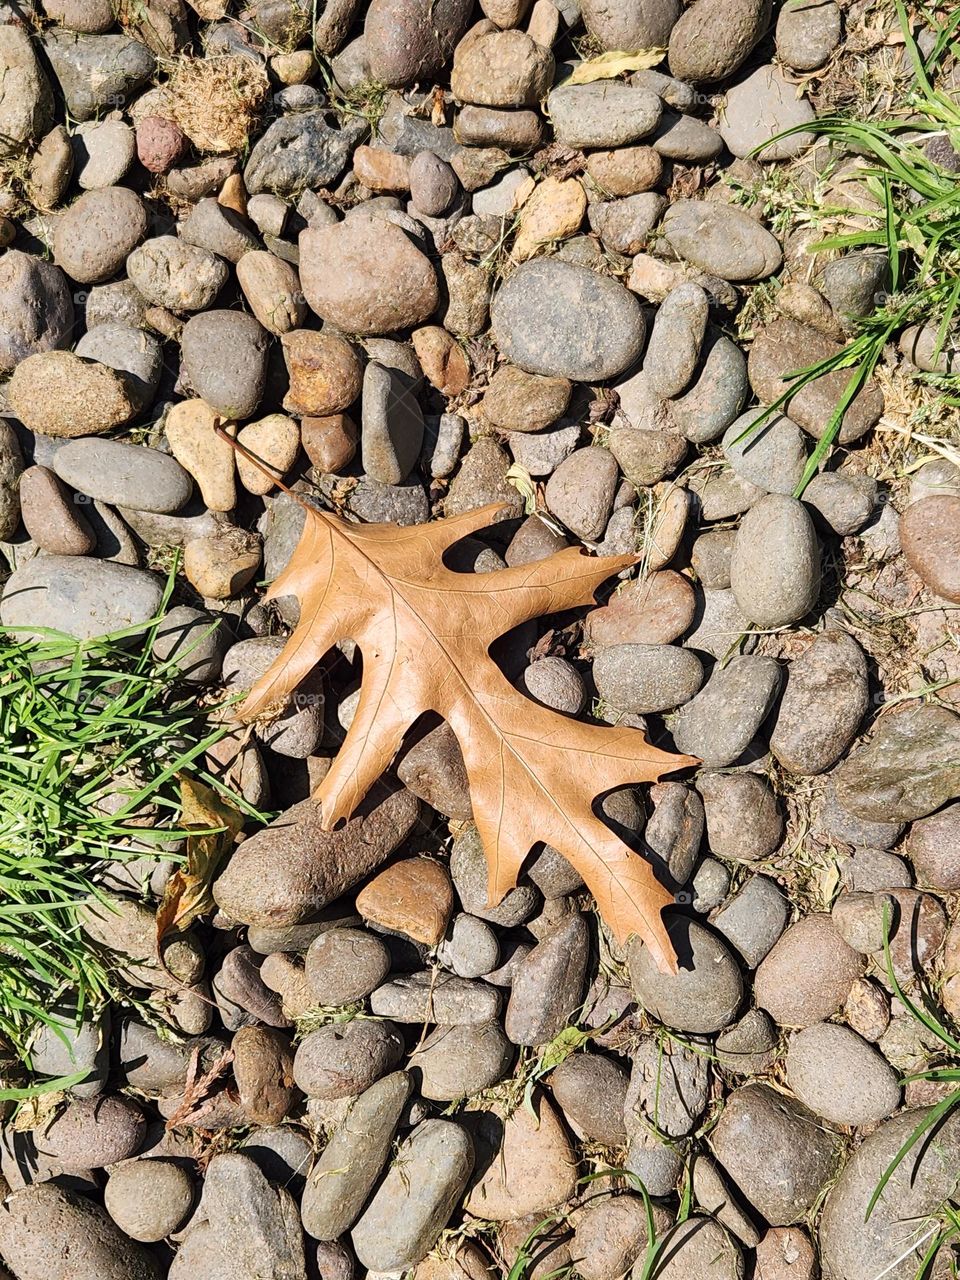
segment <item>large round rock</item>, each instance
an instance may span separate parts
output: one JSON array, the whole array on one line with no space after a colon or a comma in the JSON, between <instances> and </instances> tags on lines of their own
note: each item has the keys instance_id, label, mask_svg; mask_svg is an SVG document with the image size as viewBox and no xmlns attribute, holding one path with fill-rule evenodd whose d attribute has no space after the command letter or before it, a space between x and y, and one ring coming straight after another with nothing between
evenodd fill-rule
<instances>
[{"instance_id":1,"label":"large round rock","mask_svg":"<svg viewBox=\"0 0 960 1280\"><path fill-rule=\"evenodd\" d=\"M873 1124L891 1114L899 1106L901 1093L896 1075L878 1050L848 1027L824 1021L800 1030L791 1039L786 1060L787 1082L798 1098L816 1114L833 1123L845 1125L864 1125Z\"/></svg>"},{"instance_id":2,"label":"large round rock","mask_svg":"<svg viewBox=\"0 0 960 1280\"><path fill-rule=\"evenodd\" d=\"M702 925L685 917L676 916L666 925L677 955L679 968L676 974L662 973L649 949L635 938L628 944L628 960L634 993L639 1003L668 1027L697 1034L711 1034L730 1024L734 1019L744 994L740 970L730 951L721 939Z\"/></svg>"},{"instance_id":3,"label":"large round rock","mask_svg":"<svg viewBox=\"0 0 960 1280\"><path fill-rule=\"evenodd\" d=\"M439 298L436 273L430 261L398 226L381 219L355 217L333 226L308 227L300 234L300 279L307 303L322 319L348 334L379 335L421 324L435 312Z\"/></svg>"},{"instance_id":4,"label":"large round rock","mask_svg":"<svg viewBox=\"0 0 960 1280\"><path fill-rule=\"evenodd\" d=\"M731 1093L710 1141L715 1154L751 1207L762 1215L772 1225L788 1225L802 1220L814 1204L833 1171L841 1141L801 1104L764 1084L749 1084Z\"/></svg>"},{"instance_id":5,"label":"large round rock","mask_svg":"<svg viewBox=\"0 0 960 1280\"><path fill-rule=\"evenodd\" d=\"M557 260L540 258L521 265L501 289L491 307L492 329L501 353L528 372L592 383L612 378L626 371L641 355L645 333L645 323L638 299L616 281L586 268Z\"/></svg>"},{"instance_id":6,"label":"large round rock","mask_svg":"<svg viewBox=\"0 0 960 1280\"><path fill-rule=\"evenodd\" d=\"M873 1280L881 1275L887 1280L914 1280L930 1239L927 1233L943 1203L954 1194L957 1168L960 1163L960 1117L956 1112L943 1124L934 1128L932 1139L921 1139L893 1171L868 1217L868 1206L881 1179L927 1112L912 1109L893 1117L869 1135L852 1156L826 1200L819 1235L824 1280Z\"/></svg>"},{"instance_id":7,"label":"large round rock","mask_svg":"<svg viewBox=\"0 0 960 1280\"><path fill-rule=\"evenodd\" d=\"M20 1280L112 1280L159 1280L166 1271L142 1246L129 1239L111 1220L103 1209L86 1198L47 1182L29 1186L17 1191L0 1205L0 1253Z\"/></svg>"}]
</instances>

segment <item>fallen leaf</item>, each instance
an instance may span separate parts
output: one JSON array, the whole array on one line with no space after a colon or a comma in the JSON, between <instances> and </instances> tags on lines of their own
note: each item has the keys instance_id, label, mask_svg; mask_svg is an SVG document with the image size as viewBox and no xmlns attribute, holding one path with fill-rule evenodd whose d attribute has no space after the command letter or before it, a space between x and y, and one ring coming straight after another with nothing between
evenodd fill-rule
<instances>
[{"instance_id":1,"label":"fallen leaf","mask_svg":"<svg viewBox=\"0 0 960 1280\"><path fill-rule=\"evenodd\" d=\"M526 515L533 515L536 510L536 489L529 471L519 463L513 463L506 473L505 480L517 489L524 500L524 507Z\"/></svg>"},{"instance_id":2,"label":"fallen leaf","mask_svg":"<svg viewBox=\"0 0 960 1280\"><path fill-rule=\"evenodd\" d=\"M242 813L218 792L197 781L181 775L181 825L186 829L197 828L188 834L186 865L175 870L167 882L155 917L158 943L171 932L186 929L195 919L216 909L210 887L225 856L245 822Z\"/></svg>"},{"instance_id":3,"label":"fallen leaf","mask_svg":"<svg viewBox=\"0 0 960 1280\"><path fill-rule=\"evenodd\" d=\"M185 1084L179 1105L166 1121L165 1128L171 1130L188 1122L194 1124L200 1119L210 1100L209 1096L211 1088L226 1072L233 1062L234 1054L232 1049L227 1049L202 1076L199 1069L201 1047L197 1045L192 1049Z\"/></svg>"},{"instance_id":4,"label":"fallen leaf","mask_svg":"<svg viewBox=\"0 0 960 1280\"><path fill-rule=\"evenodd\" d=\"M459 742L467 771L473 812L488 864L489 901L496 904L514 884L532 845L543 840L562 852L581 874L608 924L620 942L637 933L666 971L675 967L675 957L660 912L674 900L645 860L633 853L593 811L594 797L612 788L649 780L696 763L692 757L667 753L650 745L637 729L580 723L535 703L513 687L487 653L494 639L525 621L593 602L595 590L605 579L636 562L633 556L592 557L572 547L537 562L478 575L457 573L443 565L443 553L460 539L490 524L503 509L500 503L423 525L350 524L305 504L305 524L298 547L265 598L295 595L300 603L300 620L280 655L253 687L238 713L246 721L287 700L337 641L350 636L362 653L363 671L359 703L339 753L316 791L324 831L349 818L397 753L406 732L423 713L432 711L447 719Z\"/></svg>"},{"instance_id":5,"label":"fallen leaf","mask_svg":"<svg viewBox=\"0 0 960 1280\"><path fill-rule=\"evenodd\" d=\"M667 55L667 48L647 48L635 52L615 51L608 51L593 58L580 63L563 83L565 85L580 85L604 79L611 79L628 72L650 69L659 64Z\"/></svg>"},{"instance_id":6,"label":"fallen leaf","mask_svg":"<svg viewBox=\"0 0 960 1280\"><path fill-rule=\"evenodd\" d=\"M520 215L519 229L511 253L512 260L519 262L527 261L542 245L569 237L579 229L587 210L587 199L583 186L574 178L561 180L551 176L543 180L524 203Z\"/></svg>"}]
</instances>

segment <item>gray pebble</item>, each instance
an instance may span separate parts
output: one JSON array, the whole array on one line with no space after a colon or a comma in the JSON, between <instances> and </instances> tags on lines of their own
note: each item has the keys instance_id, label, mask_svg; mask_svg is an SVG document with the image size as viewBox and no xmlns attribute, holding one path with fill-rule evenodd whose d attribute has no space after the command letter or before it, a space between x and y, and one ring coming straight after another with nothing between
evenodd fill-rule
<instances>
[{"instance_id":1,"label":"gray pebble","mask_svg":"<svg viewBox=\"0 0 960 1280\"><path fill-rule=\"evenodd\" d=\"M814 639L807 649L788 665L785 689L770 737L770 749L787 772L808 776L824 772L839 760L854 741L869 705L869 685L867 663L863 652L854 638L842 631L825 631Z\"/></svg>"},{"instance_id":2,"label":"gray pebble","mask_svg":"<svg viewBox=\"0 0 960 1280\"><path fill-rule=\"evenodd\" d=\"M441 972L434 975L424 972L397 976L374 991L370 998L370 1010L379 1017L391 1018L401 1023L428 1022L444 1025L481 1025L497 1017L500 1007L500 995L494 987L484 982L461 978Z\"/></svg>"},{"instance_id":3,"label":"gray pebble","mask_svg":"<svg viewBox=\"0 0 960 1280\"><path fill-rule=\"evenodd\" d=\"M752 862L769 857L778 847L783 837L784 821L776 795L763 777L753 773L703 772L695 783L704 803L708 848L717 856L737 861Z\"/></svg>"},{"instance_id":4,"label":"gray pebble","mask_svg":"<svg viewBox=\"0 0 960 1280\"><path fill-rule=\"evenodd\" d=\"M797 621L814 608L820 588L820 549L811 519L800 501L782 494L772 493L763 497L743 518L737 535L731 567L731 584L739 609L759 627L777 627Z\"/></svg>"},{"instance_id":5,"label":"gray pebble","mask_svg":"<svg viewBox=\"0 0 960 1280\"><path fill-rule=\"evenodd\" d=\"M880 1053L849 1028L830 1023L818 1023L797 1032L791 1037L786 1058L786 1081L797 1097L817 1115L834 1124L857 1126L873 1124L891 1114L900 1104L901 1090L895 1073Z\"/></svg>"},{"instance_id":6,"label":"gray pebble","mask_svg":"<svg viewBox=\"0 0 960 1280\"><path fill-rule=\"evenodd\" d=\"M791 495L801 479L807 459L804 432L787 417L778 413L769 415L757 429L750 429L759 416L759 410L753 409L737 418L729 427L723 437L723 452L736 474L768 493Z\"/></svg>"},{"instance_id":7,"label":"gray pebble","mask_svg":"<svg viewBox=\"0 0 960 1280\"><path fill-rule=\"evenodd\" d=\"M143 446L96 438L84 438L65 442L57 451L53 461L53 468L61 480L80 493L114 505L159 513L177 512L190 500L194 483L183 467L171 456Z\"/></svg>"},{"instance_id":8,"label":"gray pebble","mask_svg":"<svg viewBox=\"0 0 960 1280\"><path fill-rule=\"evenodd\" d=\"M743 997L743 983L738 966L726 944L706 926L682 916L673 916L668 923L668 932L678 954L679 968L675 975L661 972L649 950L635 938L628 943L627 952L633 990L640 1004L669 1027L698 1034L711 1034L733 1022Z\"/></svg>"},{"instance_id":9,"label":"gray pebble","mask_svg":"<svg viewBox=\"0 0 960 1280\"><path fill-rule=\"evenodd\" d=\"M775 702L781 683L781 671L776 659L760 656L735 656L725 665L717 665L707 683L671 720L669 726L678 751L698 757L706 767L717 768L733 764L747 750Z\"/></svg>"},{"instance_id":10,"label":"gray pebble","mask_svg":"<svg viewBox=\"0 0 960 1280\"><path fill-rule=\"evenodd\" d=\"M712 919L711 923L736 949L750 969L755 969L775 944L788 924L790 913L790 904L774 881L766 876L756 875L750 877L745 884Z\"/></svg>"},{"instance_id":11,"label":"gray pebble","mask_svg":"<svg viewBox=\"0 0 960 1280\"><path fill-rule=\"evenodd\" d=\"M594 659L593 675L600 696L618 710L641 714L672 709L694 696L704 680L701 661L689 650L667 645L647 645L625 644L612 646L600 651Z\"/></svg>"},{"instance_id":12,"label":"gray pebble","mask_svg":"<svg viewBox=\"0 0 960 1280\"><path fill-rule=\"evenodd\" d=\"M534 1046L549 1043L570 1023L581 1004L586 988L590 943L589 929L584 915L575 914L559 927L549 932L529 953L514 972L511 994L506 1012L505 1027L508 1036L515 1044Z\"/></svg>"}]
</instances>

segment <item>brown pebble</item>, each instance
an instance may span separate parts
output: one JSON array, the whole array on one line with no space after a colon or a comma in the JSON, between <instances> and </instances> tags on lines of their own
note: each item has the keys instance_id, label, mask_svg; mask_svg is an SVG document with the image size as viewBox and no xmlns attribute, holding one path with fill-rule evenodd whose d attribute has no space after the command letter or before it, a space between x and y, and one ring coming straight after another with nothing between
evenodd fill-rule
<instances>
[{"instance_id":1,"label":"brown pebble","mask_svg":"<svg viewBox=\"0 0 960 1280\"><path fill-rule=\"evenodd\" d=\"M20 480L21 517L28 534L41 549L51 554L72 556L89 554L95 549L96 539L80 508L54 473L42 466L33 466L25 470Z\"/></svg>"},{"instance_id":2,"label":"brown pebble","mask_svg":"<svg viewBox=\"0 0 960 1280\"><path fill-rule=\"evenodd\" d=\"M610 196L621 197L648 191L654 188L662 178L663 164L661 156L652 147L636 146L593 152L587 158L586 171L603 193Z\"/></svg>"},{"instance_id":3,"label":"brown pebble","mask_svg":"<svg viewBox=\"0 0 960 1280\"><path fill-rule=\"evenodd\" d=\"M234 1076L244 1109L250 1122L259 1125L275 1125L281 1123L289 1113L297 1097L293 1079L293 1050L290 1038L283 1031L265 1026L245 1026L236 1031L232 1043Z\"/></svg>"},{"instance_id":4,"label":"brown pebble","mask_svg":"<svg viewBox=\"0 0 960 1280\"><path fill-rule=\"evenodd\" d=\"M283 355L290 377L290 386L283 402L283 408L296 414L323 417L339 413L350 406L358 397L362 383L361 361L355 348L344 339L335 335L307 330L295 330L282 336Z\"/></svg>"},{"instance_id":5,"label":"brown pebble","mask_svg":"<svg viewBox=\"0 0 960 1280\"><path fill-rule=\"evenodd\" d=\"M471 374L470 363L462 348L446 330L439 326L426 326L414 331L412 335L413 345L424 372L432 385L443 394L451 397L459 395L469 386Z\"/></svg>"},{"instance_id":6,"label":"brown pebble","mask_svg":"<svg viewBox=\"0 0 960 1280\"><path fill-rule=\"evenodd\" d=\"M369 190L379 193L402 193L409 190L411 162L409 158L382 148L360 145L353 154L353 173L357 180Z\"/></svg>"},{"instance_id":7,"label":"brown pebble","mask_svg":"<svg viewBox=\"0 0 960 1280\"><path fill-rule=\"evenodd\" d=\"M586 617L585 634L590 645L599 648L622 644L670 644L693 623L696 600L694 591L689 581L679 573L667 570L627 583L604 607L592 610Z\"/></svg>"},{"instance_id":8,"label":"brown pebble","mask_svg":"<svg viewBox=\"0 0 960 1280\"><path fill-rule=\"evenodd\" d=\"M355 456L359 439L359 432L353 420L345 413L321 417L306 417L301 420L301 442L313 466L322 472L336 473L348 466Z\"/></svg>"},{"instance_id":9,"label":"brown pebble","mask_svg":"<svg viewBox=\"0 0 960 1280\"><path fill-rule=\"evenodd\" d=\"M425 858L410 858L394 864L375 876L356 897L356 908L364 918L389 929L395 930L430 946L436 945L444 935L452 913L454 902L452 885L449 873L441 864Z\"/></svg>"}]
</instances>

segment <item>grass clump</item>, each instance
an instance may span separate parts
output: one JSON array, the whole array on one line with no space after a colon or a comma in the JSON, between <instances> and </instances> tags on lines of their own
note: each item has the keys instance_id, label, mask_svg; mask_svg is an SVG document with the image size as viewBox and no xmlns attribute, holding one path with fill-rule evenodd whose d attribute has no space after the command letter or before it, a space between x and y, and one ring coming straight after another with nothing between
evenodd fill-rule
<instances>
[{"instance_id":1,"label":"grass clump","mask_svg":"<svg viewBox=\"0 0 960 1280\"><path fill-rule=\"evenodd\" d=\"M269 93L269 81L265 72L243 56L203 57L192 58L184 55L175 60L166 86L173 117L183 132L200 151L227 154L244 149Z\"/></svg>"},{"instance_id":2,"label":"grass clump","mask_svg":"<svg viewBox=\"0 0 960 1280\"><path fill-rule=\"evenodd\" d=\"M180 828L179 780L192 776L223 790L204 767L204 752L226 732L229 725L209 719L212 709L194 689L177 681L177 660L160 661L152 654L159 618L150 626L83 641L48 630L29 639L0 627L0 1042L28 1065L29 1040L39 1024L58 1025L50 1015L59 998L66 996L80 1017L120 992L112 962L81 931L78 920L83 903L103 894L99 886L110 865L144 856L171 857L189 832Z\"/></svg>"},{"instance_id":3,"label":"grass clump","mask_svg":"<svg viewBox=\"0 0 960 1280\"><path fill-rule=\"evenodd\" d=\"M847 383L795 490L799 498L833 446L848 408L880 365L887 344L912 324L936 332L925 360L935 371L917 375L948 393L943 403L960 407L960 384L950 352L960 295L960 188L956 173L939 162L940 150L926 144L937 141L948 160L960 146L960 102L933 86L938 68L947 56L960 57L960 46L954 38L960 27L960 9L936 30L932 51L925 57L914 40L903 0L894 1L913 75L913 87L905 98L902 118L864 120L838 115L823 117L778 135L783 138L805 130L829 139L841 153L857 153L867 158L857 172L866 207L856 211L862 228L828 237L811 246L814 252L876 248L885 251L889 262L890 290L872 314L859 322L854 337L838 352L790 375L785 393L762 413L743 435L753 433L776 411L789 412L789 401L801 388L831 372L849 369Z\"/></svg>"}]
</instances>

